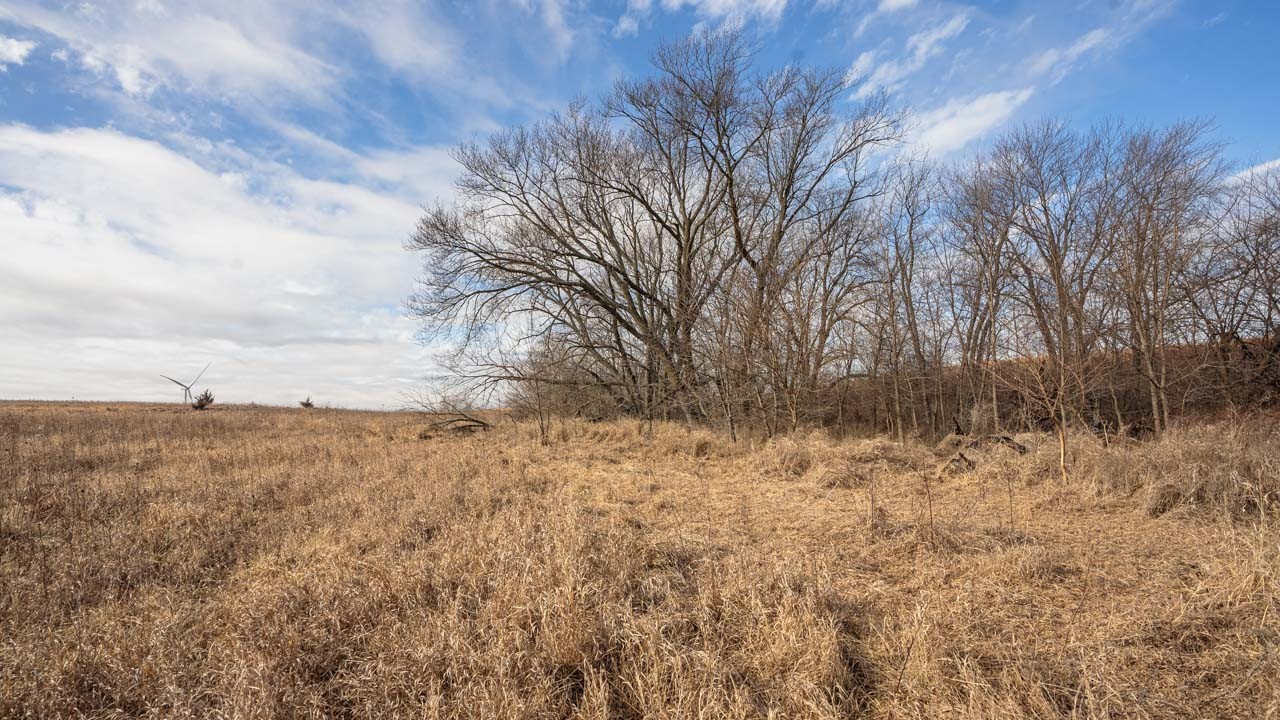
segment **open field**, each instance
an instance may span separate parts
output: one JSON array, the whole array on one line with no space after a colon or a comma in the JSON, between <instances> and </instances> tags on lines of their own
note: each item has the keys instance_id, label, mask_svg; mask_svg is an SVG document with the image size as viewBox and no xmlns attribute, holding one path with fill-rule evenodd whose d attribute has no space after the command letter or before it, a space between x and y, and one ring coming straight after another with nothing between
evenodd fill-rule
<instances>
[{"instance_id":1,"label":"open field","mask_svg":"<svg viewBox=\"0 0 1280 720\"><path fill-rule=\"evenodd\" d=\"M948 453L880 440L833 441L820 435L750 444L672 425L556 423L545 445L533 426L508 424L478 436L420 437L424 423L413 415L228 407L198 413L170 406L0 403L0 717L328 717L623 718L656 717L1097 718L1280 717L1280 437L1274 417L1228 418L1174 429L1159 442L1107 446L1077 437L1074 478L1058 480L1054 440L1025 435L1026 456L1000 446L966 452L978 462L972 472L937 472Z\"/></svg>"}]
</instances>

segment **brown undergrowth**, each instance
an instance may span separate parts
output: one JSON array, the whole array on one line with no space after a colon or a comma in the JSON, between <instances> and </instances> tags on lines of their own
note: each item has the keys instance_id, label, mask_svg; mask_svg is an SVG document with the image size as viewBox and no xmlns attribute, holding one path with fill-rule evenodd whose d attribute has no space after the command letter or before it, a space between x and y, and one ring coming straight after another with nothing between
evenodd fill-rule
<instances>
[{"instance_id":1,"label":"brown undergrowth","mask_svg":"<svg viewBox=\"0 0 1280 720\"><path fill-rule=\"evenodd\" d=\"M1180 427L1151 443L1111 443L1074 437L1071 482L1058 479L1054 440L1024 435L1025 456L998 445L973 451L974 468L942 472L933 448L878 439L836 441L819 434L736 444L714 433L664 424L555 422L545 440L535 426L506 423L478 436L419 439L422 424L413 415L227 407L196 414L154 405L0 404L0 717L473 717L477 718L802 717L958 718L1265 717L1280 714L1280 537L1275 524L1280 440L1270 419L1248 418Z\"/></svg>"}]
</instances>

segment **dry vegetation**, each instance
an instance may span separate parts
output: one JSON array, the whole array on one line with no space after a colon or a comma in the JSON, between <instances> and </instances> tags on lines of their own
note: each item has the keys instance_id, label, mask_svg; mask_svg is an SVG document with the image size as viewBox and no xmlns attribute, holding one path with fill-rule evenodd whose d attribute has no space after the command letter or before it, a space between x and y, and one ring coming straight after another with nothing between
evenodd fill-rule
<instances>
[{"instance_id":1,"label":"dry vegetation","mask_svg":"<svg viewBox=\"0 0 1280 720\"><path fill-rule=\"evenodd\" d=\"M1280 489L1280 439L1273 417L1176 425L1157 442L1111 445L1077 437L1074 477L1065 485L1056 474L1056 442L1025 434L1026 456L999 444L964 450L977 469L946 467L951 448L873 440L837 442L820 435L741 443L674 425L555 423L545 445L534 427L503 422L486 434L421 438L423 423L412 415L226 407L195 414L161 406L0 404L0 717L957 717L1275 717L1280 710L1280 552L1274 516Z\"/></svg>"}]
</instances>

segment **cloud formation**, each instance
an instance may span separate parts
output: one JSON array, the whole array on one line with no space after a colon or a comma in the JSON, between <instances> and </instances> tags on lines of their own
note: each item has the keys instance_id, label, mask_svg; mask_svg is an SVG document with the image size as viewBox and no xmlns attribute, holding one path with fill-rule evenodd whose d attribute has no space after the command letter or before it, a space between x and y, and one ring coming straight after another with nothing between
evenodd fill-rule
<instances>
[{"instance_id":1,"label":"cloud formation","mask_svg":"<svg viewBox=\"0 0 1280 720\"><path fill-rule=\"evenodd\" d=\"M0 11L13 22L55 36L75 52L82 67L115 79L121 89L131 95L146 94L163 85L190 92L212 95L251 95L263 100L273 92L316 99L336 81L337 67L300 48L298 40L305 27L288 16L280 2L196 4L124 3L82 3L70 9L51 7L35 2L15 0Z\"/></svg>"},{"instance_id":2,"label":"cloud formation","mask_svg":"<svg viewBox=\"0 0 1280 720\"><path fill-rule=\"evenodd\" d=\"M0 127L0 185L15 189L0 191L0 236L22 238L0 265L0 324L22 334L6 345L23 348L0 361L0 397L77 395L165 399L168 389L153 382L155 374L214 360L209 379L228 400L289 402L300 393L356 406L384 406L431 369L426 352L412 345L413 324L400 314L399 303L408 294L416 268L397 243L416 222L418 206L359 184L309 180L282 166L255 161L232 149L214 149L210 155L225 168L208 168L162 145L107 130L43 131L12 125ZM437 151L422 147L397 160L387 153L357 160L360 175L414 186L416 181L403 171L425 158L444 168ZM129 367L103 367L104 357L134 357ZM55 381L48 371L50 361L62 367ZM81 386L61 376L95 378Z\"/></svg>"},{"instance_id":3,"label":"cloud formation","mask_svg":"<svg viewBox=\"0 0 1280 720\"><path fill-rule=\"evenodd\" d=\"M893 90L909 76L921 70L929 60L941 54L944 42L959 35L967 27L969 20L968 13L959 13L945 22L913 34L905 41L905 55L877 63L876 53L869 51L860 55L851 68L851 75L860 83L854 97L863 98L881 90Z\"/></svg>"},{"instance_id":4,"label":"cloud formation","mask_svg":"<svg viewBox=\"0 0 1280 720\"><path fill-rule=\"evenodd\" d=\"M613 26L613 36L618 37L634 36L639 32L642 22L650 19L656 7L667 12L678 12L682 10L691 10L700 18L738 23L756 20L774 24L780 21L787 7L787 0L657 0L628 0L626 11Z\"/></svg>"},{"instance_id":5,"label":"cloud formation","mask_svg":"<svg viewBox=\"0 0 1280 720\"><path fill-rule=\"evenodd\" d=\"M1052 71L1055 76L1055 80L1059 80L1071 70L1075 62L1088 53L1102 46L1110 36L1110 31L1105 28L1097 28L1086 33L1065 49L1052 48L1045 51L1033 60L1031 67L1032 73L1041 74Z\"/></svg>"},{"instance_id":6,"label":"cloud formation","mask_svg":"<svg viewBox=\"0 0 1280 720\"><path fill-rule=\"evenodd\" d=\"M1008 90L989 93L967 99L954 99L937 108L920 114L917 119L918 129L912 140L927 149L936 157L956 151L1003 125L1034 93L1034 89L1029 87L1016 90Z\"/></svg>"},{"instance_id":7,"label":"cloud formation","mask_svg":"<svg viewBox=\"0 0 1280 720\"><path fill-rule=\"evenodd\" d=\"M10 38L0 35L0 71L4 71L6 65L22 65L27 57L36 46L34 41L26 41Z\"/></svg>"}]
</instances>

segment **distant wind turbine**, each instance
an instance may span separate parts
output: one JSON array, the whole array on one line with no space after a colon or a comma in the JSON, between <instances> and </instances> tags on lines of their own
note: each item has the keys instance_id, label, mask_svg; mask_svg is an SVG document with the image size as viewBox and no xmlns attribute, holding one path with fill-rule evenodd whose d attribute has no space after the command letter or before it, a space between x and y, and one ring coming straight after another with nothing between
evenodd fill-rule
<instances>
[{"instance_id":1,"label":"distant wind turbine","mask_svg":"<svg viewBox=\"0 0 1280 720\"><path fill-rule=\"evenodd\" d=\"M174 383L183 388L184 392L184 403L191 404L193 397L192 388L196 383L200 379L211 364L210 361L193 380L188 383L184 383L166 375L161 374L162 377Z\"/></svg>"}]
</instances>

